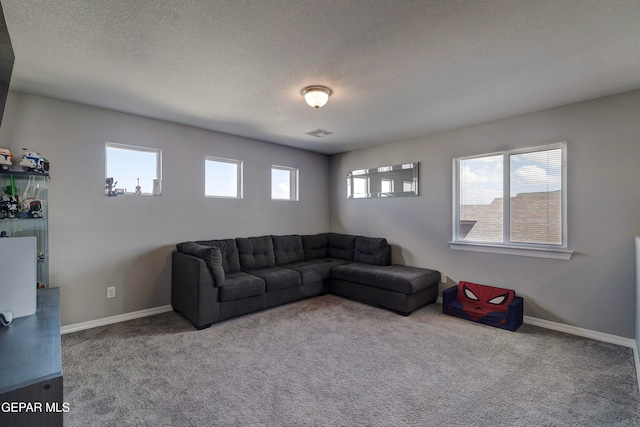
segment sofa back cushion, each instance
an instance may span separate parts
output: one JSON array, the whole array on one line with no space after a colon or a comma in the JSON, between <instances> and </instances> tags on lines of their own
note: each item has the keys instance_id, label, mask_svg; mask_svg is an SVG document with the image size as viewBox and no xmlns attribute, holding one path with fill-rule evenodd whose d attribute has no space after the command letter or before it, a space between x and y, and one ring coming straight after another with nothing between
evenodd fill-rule
<instances>
[{"instance_id":1,"label":"sofa back cushion","mask_svg":"<svg viewBox=\"0 0 640 427\"><path fill-rule=\"evenodd\" d=\"M235 239L224 239L220 240L214 240L200 241L181 243L177 245L177 250L184 252L184 245L187 243L195 243L204 246L213 247L217 247L220 249L222 260L222 266L225 273L229 273L240 272L241 270L238 248L237 248Z\"/></svg>"},{"instance_id":2,"label":"sofa back cushion","mask_svg":"<svg viewBox=\"0 0 640 427\"><path fill-rule=\"evenodd\" d=\"M353 258L354 261L374 265L378 265L382 266L391 264L391 253L389 243L383 238L376 238L360 236L357 236L355 240L355 246Z\"/></svg>"},{"instance_id":3,"label":"sofa back cushion","mask_svg":"<svg viewBox=\"0 0 640 427\"><path fill-rule=\"evenodd\" d=\"M220 248L215 246L206 246L193 242L187 242L181 245L181 252L198 257L204 260L206 265L215 281L216 286L220 287L224 286L225 274L222 263L222 256Z\"/></svg>"},{"instance_id":4,"label":"sofa back cushion","mask_svg":"<svg viewBox=\"0 0 640 427\"><path fill-rule=\"evenodd\" d=\"M514 300L516 294L514 290L485 285L463 281L460 281L458 285L457 294L456 298L462 305L465 312L475 320L481 318L489 313L496 312L507 312L509 304Z\"/></svg>"},{"instance_id":5,"label":"sofa back cushion","mask_svg":"<svg viewBox=\"0 0 640 427\"><path fill-rule=\"evenodd\" d=\"M328 245L327 256L334 258L337 258L352 261L354 253L356 236L334 233L328 233Z\"/></svg>"},{"instance_id":6,"label":"sofa back cushion","mask_svg":"<svg viewBox=\"0 0 640 427\"><path fill-rule=\"evenodd\" d=\"M304 251L305 259L309 260L311 259L324 258L328 256L328 233L321 233L323 234L309 235L302 235L301 237Z\"/></svg>"},{"instance_id":7,"label":"sofa back cushion","mask_svg":"<svg viewBox=\"0 0 640 427\"><path fill-rule=\"evenodd\" d=\"M240 259L240 265L243 271L261 268L275 267L275 257L272 240L271 236L260 236L262 237L238 238L235 240L238 248Z\"/></svg>"},{"instance_id":8,"label":"sofa back cushion","mask_svg":"<svg viewBox=\"0 0 640 427\"><path fill-rule=\"evenodd\" d=\"M272 236L273 246L276 265L282 265L306 260L301 236L297 235L285 235L283 236Z\"/></svg>"}]
</instances>

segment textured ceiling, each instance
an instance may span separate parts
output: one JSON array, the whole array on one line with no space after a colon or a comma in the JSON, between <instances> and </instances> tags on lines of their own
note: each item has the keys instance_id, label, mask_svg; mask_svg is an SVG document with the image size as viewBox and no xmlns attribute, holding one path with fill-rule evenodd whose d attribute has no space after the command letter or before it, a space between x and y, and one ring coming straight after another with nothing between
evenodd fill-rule
<instances>
[{"instance_id":1,"label":"textured ceiling","mask_svg":"<svg viewBox=\"0 0 640 427\"><path fill-rule=\"evenodd\" d=\"M319 0L201 1L181 0L1 0L16 57L11 85L12 89L258 139L329 154L419 136L640 88L640 0L507 0L499 1ZM305 104L299 91L308 84L325 84L335 91L326 107L316 111ZM334 133L320 138L305 134L320 128Z\"/></svg>"}]
</instances>

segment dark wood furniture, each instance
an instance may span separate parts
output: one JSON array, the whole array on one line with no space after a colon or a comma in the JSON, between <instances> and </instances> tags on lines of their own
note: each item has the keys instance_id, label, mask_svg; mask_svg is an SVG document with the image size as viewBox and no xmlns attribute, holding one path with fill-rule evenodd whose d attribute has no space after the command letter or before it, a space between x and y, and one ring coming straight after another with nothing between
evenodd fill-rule
<instances>
[{"instance_id":1,"label":"dark wood furniture","mask_svg":"<svg viewBox=\"0 0 640 427\"><path fill-rule=\"evenodd\" d=\"M59 288L50 288L37 291L37 310L35 314L15 319L8 327L0 327L0 406L0 426L63 426L63 411L69 409L63 402L63 379L61 355L60 317L59 304Z\"/></svg>"}]
</instances>

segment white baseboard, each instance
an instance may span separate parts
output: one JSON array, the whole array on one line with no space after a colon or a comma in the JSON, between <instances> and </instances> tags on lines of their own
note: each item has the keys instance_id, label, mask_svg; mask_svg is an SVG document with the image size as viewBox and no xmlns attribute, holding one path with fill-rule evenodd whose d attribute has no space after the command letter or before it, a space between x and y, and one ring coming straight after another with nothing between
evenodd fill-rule
<instances>
[{"instance_id":1,"label":"white baseboard","mask_svg":"<svg viewBox=\"0 0 640 427\"><path fill-rule=\"evenodd\" d=\"M564 324L528 316L524 315L524 323L574 335L585 337L604 342L606 342L632 348L636 348L636 343L634 339L627 338L586 329Z\"/></svg>"},{"instance_id":2,"label":"white baseboard","mask_svg":"<svg viewBox=\"0 0 640 427\"><path fill-rule=\"evenodd\" d=\"M61 327L61 334L70 333L102 326L149 316L164 313L173 310L171 305L166 305L148 309L142 310L94 320L74 324L66 325Z\"/></svg>"}]
</instances>

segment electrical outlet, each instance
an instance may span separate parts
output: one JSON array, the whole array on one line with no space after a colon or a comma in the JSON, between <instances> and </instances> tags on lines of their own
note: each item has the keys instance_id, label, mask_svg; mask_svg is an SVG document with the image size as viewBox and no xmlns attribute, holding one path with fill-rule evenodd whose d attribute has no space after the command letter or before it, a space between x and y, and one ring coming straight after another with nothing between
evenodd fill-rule
<instances>
[{"instance_id":1,"label":"electrical outlet","mask_svg":"<svg viewBox=\"0 0 640 427\"><path fill-rule=\"evenodd\" d=\"M116 294L116 287L114 286L107 288L107 298L114 298Z\"/></svg>"},{"instance_id":2,"label":"electrical outlet","mask_svg":"<svg viewBox=\"0 0 640 427\"><path fill-rule=\"evenodd\" d=\"M441 280L439 280L443 283L447 283L447 279L448 279L446 274L445 273L441 273Z\"/></svg>"}]
</instances>

